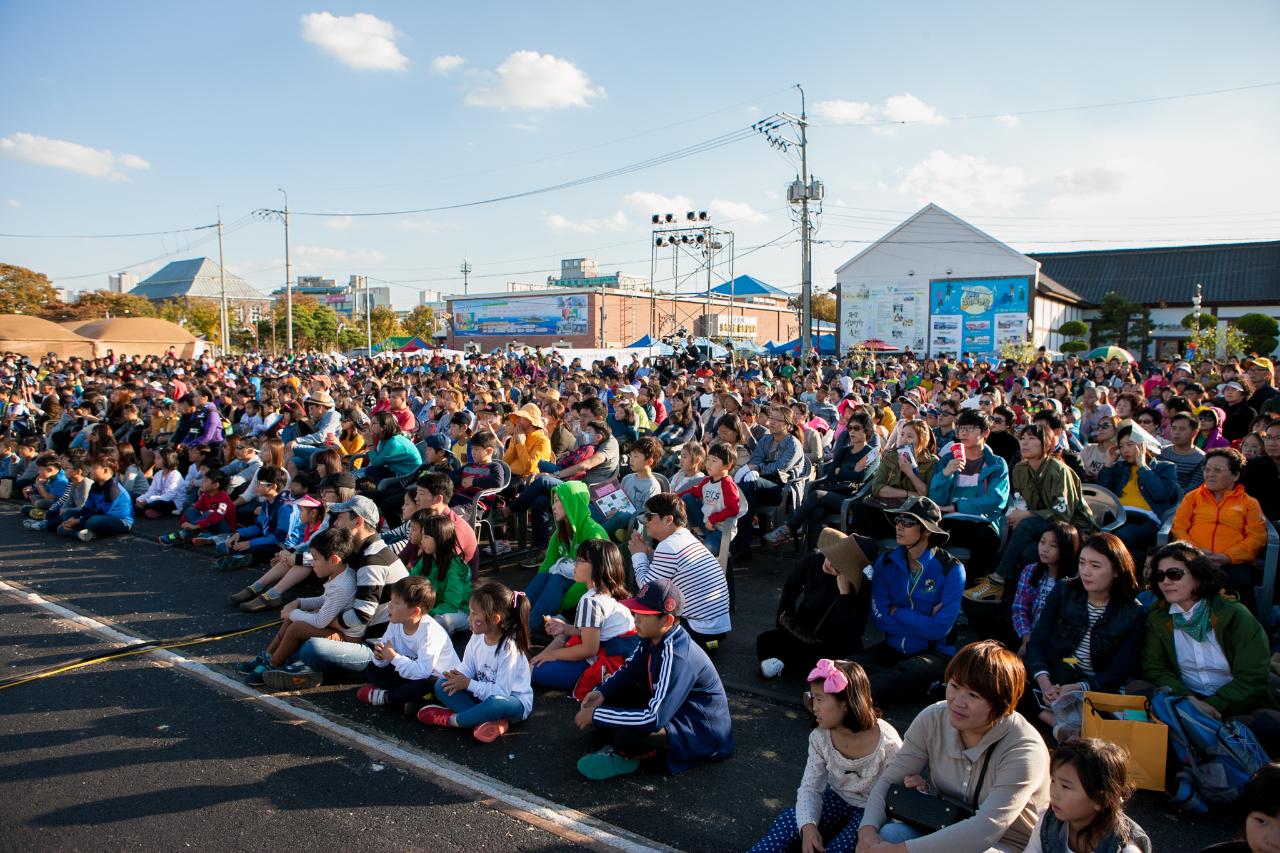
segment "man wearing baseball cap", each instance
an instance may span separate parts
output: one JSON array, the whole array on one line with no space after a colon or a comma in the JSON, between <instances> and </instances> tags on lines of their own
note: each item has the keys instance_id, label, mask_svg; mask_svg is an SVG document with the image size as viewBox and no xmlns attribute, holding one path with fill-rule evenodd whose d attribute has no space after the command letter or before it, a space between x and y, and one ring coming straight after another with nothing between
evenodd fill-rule
<instances>
[{"instance_id":1,"label":"man wearing baseball cap","mask_svg":"<svg viewBox=\"0 0 1280 853\"><path fill-rule=\"evenodd\" d=\"M1276 399L1280 394L1275 385L1275 367L1271 359L1263 357L1254 357L1245 361L1244 368L1254 390L1247 404L1259 414L1274 412L1280 413L1280 403Z\"/></svg>"},{"instance_id":2,"label":"man wearing baseball cap","mask_svg":"<svg viewBox=\"0 0 1280 853\"><path fill-rule=\"evenodd\" d=\"M621 603L633 612L641 643L623 666L583 699L574 721L580 729L596 728L609 743L603 749L580 758L577 769L589 779L600 780L635 772L644 758L662 759L670 773L679 773L705 761L722 761L734 751L732 724L722 681L704 650L694 643L679 621L684 597L673 581L659 577L644 584L636 596Z\"/></svg>"}]
</instances>

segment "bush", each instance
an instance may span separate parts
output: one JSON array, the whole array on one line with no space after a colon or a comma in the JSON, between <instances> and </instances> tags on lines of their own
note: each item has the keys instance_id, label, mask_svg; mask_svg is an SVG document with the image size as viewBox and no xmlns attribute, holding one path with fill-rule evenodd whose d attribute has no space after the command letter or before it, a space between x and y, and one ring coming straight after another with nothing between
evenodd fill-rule
<instances>
[{"instance_id":1,"label":"bush","mask_svg":"<svg viewBox=\"0 0 1280 853\"><path fill-rule=\"evenodd\" d=\"M1085 341L1079 340L1068 340L1062 344L1060 348L1062 352L1067 353L1083 352L1088 349L1088 345Z\"/></svg>"},{"instance_id":2,"label":"bush","mask_svg":"<svg viewBox=\"0 0 1280 853\"><path fill-rule=\"evenodd\" d=\"M1273 318L1257 312L1243 315L1232 323L1245 337L1245 346L1247 350L1263 355L1268 355L1276 349L1280 332L1280 324Z\"/></svg>"},{"instance_id":3,"label":"bush","mask_svg":"<svg viewBox=\"0 0 1280 853\"><path fill-rule=\"evenodd\" d=\"M1064 322L1059 328L1058 333L1062 336L1070 338L1082 338L1088 331L1088 326L1083 321L1077 320L1072 320Z\"/></svg>"}]
</instances>

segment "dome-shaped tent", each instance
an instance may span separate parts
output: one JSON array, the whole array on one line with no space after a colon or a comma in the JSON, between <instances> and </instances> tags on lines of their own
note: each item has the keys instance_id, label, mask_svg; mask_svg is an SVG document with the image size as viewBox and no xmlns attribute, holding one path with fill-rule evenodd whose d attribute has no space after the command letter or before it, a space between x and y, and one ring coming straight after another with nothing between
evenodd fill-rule
<instances>
[{"instance_id":1,"label":"dome-shaped tent","mask_svg":"<svg viewBox=\"0 0 1280 853\"><path fill-rule=\"evenodd\" d=\"M33 316L14 314L0 315L0 352L15 352L33 359L40 358L51 352L62 358L77 357L94 358L98 349L96 342L58 324Z\"/></svg>"},{"instance_id":2,"label":"dome-shaped tent","mask_svg":"<svg viewBox=\"0 0 1280 853\"><path fill-rule=\"evenodd\" d=\"M118 356L147 355L163 356L171 349L180 358L193 358L197 353L197 339L181 326L159 318L143 317L118 317L81 322L75 329L77 333L98 343L98 351L104 356L109 348Z\"/></svg>"}]
</instances>

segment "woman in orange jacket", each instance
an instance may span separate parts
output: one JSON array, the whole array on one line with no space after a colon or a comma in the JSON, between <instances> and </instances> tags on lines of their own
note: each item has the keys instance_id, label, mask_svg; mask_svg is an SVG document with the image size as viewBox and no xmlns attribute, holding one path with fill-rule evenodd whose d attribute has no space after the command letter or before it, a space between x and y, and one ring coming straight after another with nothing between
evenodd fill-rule
<instances>
[{"instance_id":1,"label":"woman in orange jacket","mask_svg":"<svg viewBox=\"0 0 1280 853\"><path fill-rule=\"evenodd\" d=\"M1255 568L1267 542L1266 524L1259 502L1247 494L1239 481L1245 460L1240 452L1232 448L1216 448L1206 453L1204 465L1204 484L1186 495L1176 510L1171 533L1172 540L1186 540L1207 552L1207 558L1227 574L1229 587L1236 592L1241 602L1253 609L1255 602Z\"/></svg>"},{"instance_id":2,"label":"woman in orange jacket","mask_svg":"<svg viewBox=\"0 0 1280 853\"><path fill-rule=\"evenodd\" d=\"M540 409L536 404L527 403L508 416L511 423L510 436L503 458L516 478L526 478L539 473L538 461L553 462L550 440L545 430L545 424Z\"/></svg>"}]
</instances>

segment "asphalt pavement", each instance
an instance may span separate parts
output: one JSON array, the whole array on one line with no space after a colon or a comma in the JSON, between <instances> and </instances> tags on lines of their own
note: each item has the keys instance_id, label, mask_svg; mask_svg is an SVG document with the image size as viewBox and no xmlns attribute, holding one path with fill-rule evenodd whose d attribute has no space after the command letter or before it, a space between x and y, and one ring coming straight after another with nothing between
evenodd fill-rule
<instances>
[{"instance_id":1,"label":"asphalt pavement","mask_svg":"<svg viewBox=\"0 0 1280 853\"><path fill-rule=\"evenodd\" d=\"M327 836L357 847L508 850L584 849L446 786L253 707L172 669L155 667L146 656L92 667L0 692L3 719L0 793L6 803L2 849L171 848L193 842L209 849L239 849ZM731 759L672 777L651 771L606 782L587 782L573 765L592 744L572 723L573 702L561 692L539 692L532 717L493 745L481 745L462 732L428 729L395 713L359 705L351 683L330 684L288 700L384 740L454 762L496 781L669 847L693 851L745 850L763 834L778 811L792 804L803 767L810 724L800 705L801 673L766 682L755 670L754 636L771 625L781 584L796 559L787 548L779 555L757 554L750 568L736 576L738 597L734 634L714 658L728 688L738 750ZM172 527L171 521L140 521L133 534L86 544L23 530L11 504L0 507L0 578L144 639L240 629L271 620L226 606L226 597L254 576L251 572L217 573L207 552L162 547L149 538ZM7 675L78 657L98 647L98 639L0 597L0 653ZM1235 822L1221 816L1191 817L1166 810L1162 794L1140 791L1129 810L1162 850L1191 851L1233 835ZM182 654L226 675L265 644L269 631L183 649ZM888 709L885 717L903 732L922 704ZM493 576L519 588L528 572L507 569Z\"/></svg>"}]
</instances>

